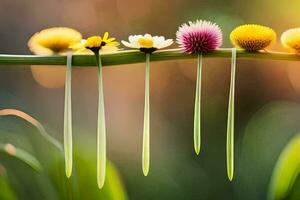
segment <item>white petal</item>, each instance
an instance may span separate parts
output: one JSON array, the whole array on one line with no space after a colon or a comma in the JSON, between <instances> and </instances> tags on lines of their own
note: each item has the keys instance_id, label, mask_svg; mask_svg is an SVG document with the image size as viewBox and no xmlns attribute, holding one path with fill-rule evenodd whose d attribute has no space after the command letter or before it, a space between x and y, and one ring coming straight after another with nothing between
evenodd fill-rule
<instances>
[{"instance_id":1,"label":"white petal","mask_svg":"<svg viewBox=\"0 0 300 200\"><path fill-rule=\"evenodd\" d=\"M131 35L130 35L128 39L129 39L129 43L131 43L132 44L135 39L135 36Z\"/></svg>"},{"instance_id":2,"label":"white petal","mask_svg":"<svg viewBox=\"0 0 300 200\"><path fill-rule=\"evenodd\" d=\"M151 34L146 34L145 33L144 38L148 39L152 39L152 38Z\"/></svg>"},{"instance_id":3,"label":"white petal","mask_svg":"<svg viewBox=\"0 0 300 200\"><path fill-rule=\"evenodd\" d=\"M143 36L139 35L134 35L132 36L133 35L129 36L129 42L134 46L139 47L138 40L138 39Z\"/></svg>"},{"instance_id":4,"label":"white petal","mask_svg":"<svg viewBox=\"0 0 300 200\"><path fill-rule=\"evenodd\" d=\"M154 36L153 38L154 42L153 40L153 45L156 49L157 48L162 44L160 43L163 43L165 39L163 36Z\"/></svg>"},{"instance_id":5,"label":"white petal","mask_svg":"<svg viewBox=\"0 0 300 200\"><path fill-rule=\"evenodd\" d=\"M159 44L159 46L157 46L158 49L165 48L173 44L173 40L171 39L167 39L169 40L166 40Z\"/></svg>"},{"instance_id":6,"label":"white petal","mask_svg":"<svg viewBox=\"0 0 300 200\"><path fill-rule=\"evenodd\" d=\"M125 46L131 48L139 48L139 47L130 43L126 41L122 40L121 43Z\"/></svg>"}]
</instances>

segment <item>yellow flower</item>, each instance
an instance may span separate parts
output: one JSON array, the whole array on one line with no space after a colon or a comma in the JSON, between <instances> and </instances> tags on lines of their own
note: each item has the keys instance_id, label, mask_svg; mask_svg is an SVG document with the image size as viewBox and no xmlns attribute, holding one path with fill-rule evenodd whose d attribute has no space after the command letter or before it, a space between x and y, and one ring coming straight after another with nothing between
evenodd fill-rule
<instances>
[{"instance_id":1,"label":"yellow flower","mask_svg":"<svg viewBox=\"0 0 300 200\"><path fill-rule=\"evenodd\" d=\"M116 40L116 38L109 38L109 36L108 32L105 32L103 37L99 36L92 36L88 38L87 39L84 44L85 48L86 48L95 52L96 52L103 48L102 47L106 46L110 46L115 47L119 45L119 44Z\"/></svg>"},{"instance_id":2,"label":"yellow flower","mask_svg":"<svg viewBox=\"0 0 300 200\"><path fill-rule=\"evenodd\" d=\"M99 36L92 36L90 37L86 40L86 42L85 47L89 49L98 48L100 48L105 45L102 45L102 38Z\"/></svg>"},{"instance_id":3,"label":"yellow flower","mask_svg":"<svg viewBox=\"0 0 300 200\"><path fill-rule=\"evenodd\" d=\"M294 28L286 31L281 35L281 42L283 46L289 49L294 52L299 54L300 52L300 28Z\"/></svg>"},{"instance_id":4,"label":"yellow flower","mask_svg":"<svg viewBox=\"0 0 300 200\"><path fill-rule=\"evenodd\" d=\"M252 52L264 49L270 45L270 44L276 40L276 34L274 30L268 27L259 25L251 24L246 24L248 25L243 25L236 28L232 31L230 35L230 39L232 43L235 47L244 49L248 51Z\"/></svg>"},{"instance_id":5,"label":"yellow flower","mask_svg":"<svg viewBox=\"0 0 300 200\"><path fill-rule=\"evenodd\" d=\"M82 39L82 35L77 31L73 29L64 27L55 27L53 28L45 29L39 32L34 34L30 39L28 43L28 45L30 49L34 54L41 55L49 55L62 53L66 52L69 48L70 44L78 42Z\"/></svg>"},{"instance_id":6,"label":"yellow flower","mask_svg":"<svg viewBox=\"0 0 300 200\"><path fill-rule=\"evenodd\" d=\"M94 53L88 49L87 49L85 45L87 40L84 39L79 42L71 44L70 47L73 50L74 54L89 55ZM112 53L117 51L120 49L116 46L103 46L100 50L101 54L102 54Z\"/></svg>"}]
</instances>

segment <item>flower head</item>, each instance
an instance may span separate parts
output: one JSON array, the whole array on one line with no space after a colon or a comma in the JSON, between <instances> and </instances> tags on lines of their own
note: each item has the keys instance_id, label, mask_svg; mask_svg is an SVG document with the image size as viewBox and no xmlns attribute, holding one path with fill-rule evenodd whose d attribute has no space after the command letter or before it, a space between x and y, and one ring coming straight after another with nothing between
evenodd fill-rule
<instances>
[{"instance_id":1,"label":"flower head","mask_svg":"<svg viewBox=\"0 0 300 200\"><path fill-rule=\"evenodd\" d=\"M184 24L180 26L176 34L177 38L177 42L183 50L186 53L193 54L202 53L206 53L214 50L218 48L222 45L222 32L219 26L214 23L208 21L202 20L198 20L194 22L189 22Z\"/></svg>"},{"instance_id":2,"label":"flower head","mask_svg":"<svg viewBox=\"0 0 300 200\"><path fill-rule=\"evenodd\" d=\"M83 39L79 42L73 43L70 45L70 47L74 52L74 54L82 54L87 55L92 54L92 51L86 48L87 39ZM120 49L116 46L109 46L105 45L107 46L102 46L102 48L100 50L101 54L103 54L115 52L119 50Z\"/></svg>"},{"instance_id":3,"label":"flower head","mask_svg":"<svg viewBox=\"0 0 300 200\"><path fill-rule=\"evenodd\" d=\"M45 29L33 35L28 42L28 45L30 49L34 54L43 55L48 55L61 53L65 52L69 49L69 45L72 43L79 42L82 38L81 34L77 31L73 29L64 27L55 27L53 28Z\"/></svg>"},{"instance_id":4,"label":"flower head","mask_svg":"<svg viewBox=\"0 0 300 200\"><path fill-rule=\"evenodd\" d=\"M239 26L232 31L230 35L230 39L232 43L235 47L241 48L246 50L252 52L264 49L270 45L270 44L276 40L276 34L274 30L268 27L259 25L251 24L247 24L245 25Z\"/></svg>"},{"instance_id":5,"label":"flower head","mask_svg":"<svg viewBox=\"0 0 300 200\"><path fill-rule=\"evenodd\" d=\"M99 36L92 36L88 38L86 39L88 40L82 40L81 43L83 43L86 49L92 50L94 52L99 52L100 49L105 46L111 46L115 47L119 45L119 44L116 40L116 38L109 38L109 36L108 32L105 32L103 37Z\"/></svg>"},{"instance_id":6,"label":"flower head","mask_svg":"<svg viewBox=\"0 0 300 200\"><path fill-rule=\"evenodd\" d=\"M294 52L298 53L299 55L300 51L300 28L295 28L285 31L281 36L281 42L283 46L289 49Z\"/></svg>"},{"instance_id":7,"label":"flower head","mask_svg":"<svg viewBox=\"0 0 300 200\"><path fill-rule=\"evenodd\" d=\"M161 36L151 36L150 34L146 34L144 35L130 35L129 38L129 42L123 40L121 41L123 45L127 46L126 47L138 49L143 52L146 53L151 53L159 49L165 48L173 44L173 40L171 39L165 39L165 37Z\"/></svg>"}]
</instances>

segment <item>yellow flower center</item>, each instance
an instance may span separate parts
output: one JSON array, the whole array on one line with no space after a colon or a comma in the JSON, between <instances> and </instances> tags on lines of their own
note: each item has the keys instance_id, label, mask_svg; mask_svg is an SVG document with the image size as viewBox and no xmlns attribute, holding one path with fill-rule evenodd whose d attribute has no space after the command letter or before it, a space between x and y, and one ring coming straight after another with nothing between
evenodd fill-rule
<instances>
[{"instance_id":1,"label":"yellow flower center","mask_svg":"<svg viewBox=\"0 0 300 200\"><path fill-rule=\"evenodd\" d=\"M153 46L153 40L150 38L141 38L139 39L138 40L138 44L139 44L141 48L152 48Z\"/></svg>"},{"instance_id":2,"label":"yellow flower center","mask_svg":"<svg viewBox=\"0 0 300 200\"><path fill-rule=\"evenodd\" d=\"M93 37L89 37L86 42L85 46L88 48L100 48L102 44L103 41L101 37L99 36L91 36Z\"/></svg>"},{"instance_id":3,"label":"yellow flower center","mask_svg":"<svg viewBox=\"0 0 300 200\"><path fill-rule=\"evenodd\" d=\"M231 42L232 42L234 46L244 49L248 51L256 51L264 49L276 40L276 34L271 28L259 25L250 24L248 25L243 25L238 27L231 32L230 36Z\"/></svg>"}]
</instances>

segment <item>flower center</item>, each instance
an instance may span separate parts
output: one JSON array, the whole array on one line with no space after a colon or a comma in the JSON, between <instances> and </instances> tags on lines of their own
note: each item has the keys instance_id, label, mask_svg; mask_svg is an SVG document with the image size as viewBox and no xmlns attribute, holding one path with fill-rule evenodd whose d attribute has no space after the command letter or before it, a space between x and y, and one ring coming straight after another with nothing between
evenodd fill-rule
<instances>
[{"instance_id":1,"label":"flower center","mask_svg":"<svg viewBox=\"0 0 300 200\"><path fill-rule=\"evenodd\" d=\"M89 48L95 48L99 47L97 48L101 47L102 42L103 42L101 37L99 36L91 36L93 37L89 37L86 42L86 47Z\"/></svg>"},{"instance_id":2,"label":"flower center","mask_svg":"<svg viewBox=\"0 0 300 200\"><path fill-rule=\"evenodd\" d=\"M140 46L140 48L152 48L153 46L153 42L152 38L140 38L139 40L138 38L138 43Z\"/></svg>"}]
</instances>

